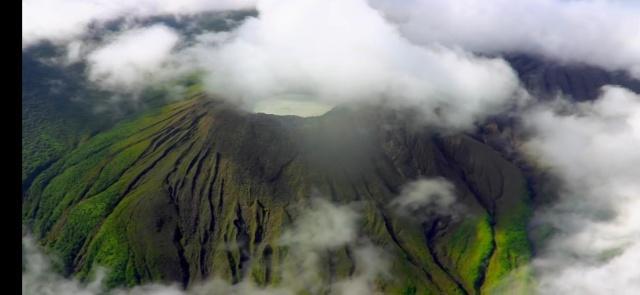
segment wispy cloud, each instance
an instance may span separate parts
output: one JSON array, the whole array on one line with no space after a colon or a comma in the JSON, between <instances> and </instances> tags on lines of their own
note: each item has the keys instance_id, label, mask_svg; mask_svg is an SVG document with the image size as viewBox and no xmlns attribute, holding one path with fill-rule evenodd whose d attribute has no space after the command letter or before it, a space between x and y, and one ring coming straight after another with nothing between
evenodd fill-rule
<instances>
[{"instance_id":1,"label":"wispy cloud","mask_svg":"<svg viewBox=\"0 0 640 295\"><path fill-rule=\"evenodd\" d=\"M255 1L251 0L218 0L214 1L200 0L175 1L169 0L147 0L137 1L115 0L96 0L92 1L74 0L23 0L22 5L22 44L23 48L30 46L42 41L50 41L56 43L65 43L81 37L93 26L101 26L108 22L122 18L141 18L162 15L191 15L211 11L242 9L252 8Z\"/></svg>"},{"instance_id":2,"label":"wispy cloud","mask_svg":"<svg viewBox=\"0 0 640 295\"><path fill-rule=\"evenodd\" d=\"M307 103L317 109L327 109L338 104L356 102L384 102L392 107L413 108L422 111L427 123L458 129L470 128L475 121L508 108L520 90L518 80L514 72L504 60L497 58L482 58L461 49L452 49L435 44L415 44L400 34L398 30L364 0L330 1L308 0L300 1L286 0L282 1L260 0L255 4L259 16L248 18L237 28L229 32L206 32L195 37L193 42L182 44L178 50L172 50L180 38L176 33L157 25L147 28L136 27L117 36L88 46L77 40L66 43L71 60L81 60L84 55L89 67L89 78L103 88L125 90L142 88L157 81L148 77L170 76L190 70L202 72L207 90L251 110L271 111L264 106L277 105L280 110L287 109L281 105L290 102L297 106L292 111ZM149 15L162 12L189 13L232 6L210 7L197 1L187 6L168 6L161 1L157 3L136 3L137 9L130 10L137 15ZM107 10L98 16L87 16L89 22L114 18ZM29 32L23 32L23 38L29 39Z\"/></svg>"},{"instance_id":3,"label":"wispy cloud","mask_svg":"<svg viewBox=\"0 0 640 295\"><path fill-rule=\"evenodd\" d=\"M133 29L117 35L109 39L105 44L90 52L86 58L88 65L88 79L109 90L131 92L140 91L143 86L167 79L175 78L175 73L166 70L173 50L180 40L180 36L173 30L163 25L156 25L148 27Z\"/></svg>"},{"instance_id":4,"label":"wispy cloud","mask_svg":"<svg viewBox=\"0 0 640 295\"><path fill-rule=\"evenodd\" d=\"M543 294L636 294L640 288L640 270L636 263L640 254L640 196L640 148L640 96L622 88L609 86L604 88L601 97L594 101L573 105L561 102L553 106L544 106L526 114L524 118L527 127L534 132L534 137L525 143L525 148L532 156L537 157L540 165L549 169L563 181L559 200L548 207L538 210L534 224L551 226L556 232L541 250L533 265L539 275L539 292Z\"/></svg>"},{"instance_id":5,"label":"wispy cloud","mask_svg":"<svg viewBox=\"0 0 640 295\"><path fill-rule=\"evenodd\" d=\"M448 1L444 0L415 0L403 1L381 0L370 0L371 3L397 24L403 35L413 41L427 44L436 42L450 46L458 46L474 52L496 54L508 52L525 53L544 56L560 62L584 63L597 66L609 70L626 70L640 80L640 5L638 1L628 0L494 0L487 1L477 0Z\"/></svg>"},{"instance_id":6,"label":"wispy cloud","mask_svg":"<svg viewBox=\"0 0 640 295\"><path fill-rule=\"evenodd\" d=\"M461 209L457 201L455 190L455 186L450 182L443 178L434 178L432 179L419 179L408 183L404 185L399 196L395 198L389 203L389 207L393 209L398 214L406 216L451 215L458 214Z\"/></svg>"},{"instance_id":7,"label":"wispy cloud","mask_svg":"<svg viewBox=\"0 0 640 295\"><path fill-rule=\"evenodd\" d=\"M406 39L374 9L363 0L331 1L308 0L302 1L258 1L258 16L248 20L220 42L199 45L186 52L192 58L198 57L207 73L206 86L209 91L245 104L251 110L257 102L295 95L298 100L317 102L329 105L351 102L371 101L385 101L393 107L410 107L421 110L429 123L465 128L489 113L499 112L512 100L519 87L517 77L507 63L500 59L481 58L462 50L455 50L432 44L419 46Z\"/></svg>"}]
</instances>

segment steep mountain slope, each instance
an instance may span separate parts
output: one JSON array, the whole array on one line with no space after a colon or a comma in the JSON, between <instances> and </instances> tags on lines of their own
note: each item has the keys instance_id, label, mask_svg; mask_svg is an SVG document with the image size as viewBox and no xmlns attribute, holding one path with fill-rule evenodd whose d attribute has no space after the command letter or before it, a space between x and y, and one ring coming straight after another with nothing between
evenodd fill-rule
<instances>
[{"instance_id":1,"label":"steep mountain slope","mask_svg":"<svg viewBox=\"0 0 640 295\"><path fill-rule=\"evenodd\" d=\"M560 94L572 97L576 101L592 100L598 97L600 87L607 85L618 85L627 88L636 92L640 92L640 81L631 77L626 72L611 72L600 68L579 64L563 64L540 57L518 54L513 54L505 57L505 58L516 72L526 88L533 94L539 97L548 98Z\"/></svg>"},{"instance_id":2,"label":"steep mountain slope","mask_svg":"<svg viewBox=\"0 0 640 295\"><path fill-rule=\"evenodd\" d=\"M137 99L116 100L112 98L118 94L98 89L85 77L86 65L80 63L68 65L62 65L60 54L61 49L46 43L25 50L22 55L22 175L23 186L27 187L36 175L83 141L97 133L105 130L117 123L130 117L138 115L145 109L162 104L166 104L167 92L162 86L151 87L138 95ZM192 81L192 77L187 77L174 83L189 87Z\"/></svg>"},{"instance_id":3,"label":"steep mountain slope","mask_svg":"<svg viewBox=\"0 0 640 295\"><path fill-rule=\"evenodd\" d=\"M373 107L356 110L337 108L321 117L305 118L243 113L221 102L200 95L149 113L136 120L120 124L110 131L99 134L40 173L23 196L23 222L52 252L61 256L64 272L86 278L97 265L109 267L108 285L131 285L154 281L176 281L188 286L214 275L235 283L249 278L261 286L278 285L289 252L280 243L281 232L299 217L301 204L313 197L322 197L341 204L359 202L364 213L359 232L392 255L392 277L379 279L378 288L391 294L475 294L499 288L504 279L529 260L531 254L526 228L530 213L528 185L521 172L489 147L465 135L440 135L416 123L409 114L382 111ZM458 219L447 215L403 216L390 209L388 205L406 183L420 178L442 176L455 185L456 194L465 210ZM353 275L354 263L350 246L325 253L321 277L328 282ZM518 272L518 279L526 283L528 272Z\"/></svg>"},{"instance_id":4,"label":"steep mountain slope","mask_svg":"<svg viewBox=\"0 0 640 295\"><path fill-rule=\"evenodd\" d=\"M45 55L53 49L43 46L24 53L22 59L22 145L23 149L22 158L22 180L28 184L34 174L62 156L64 152L77 144L83 135L88 135L104 123L106 121L99 118L91 119L91 107L73 99L83 96L88 99L92 94L81 86L82 77L81 72L76 69L65 71L55 67L47 65L38 59L40 55Z\"/></svg>"},{"instance_id":5,"label":"steep mountain slope","mask_svg":"<svg viewBox=\"0 0 640 295\"><path fill-rule=\"evenodd\" d=\"M98 90L85 79L84 74L85 69L83 64L77 64L61 67L60 62L52 63L52 59L60 59L61 49L46 43L23 52L22 59L22 130L23 162L22 181L26 187L38 173L85 139L98 132L126 118L126 114L137 114L144 104L157 104L159 93L148 93L138 101L125 100L116 105L109 99L113 94ZM630 78L625 73L607 71L583 65L561 65L538 57L516 54L505 58L516 71L528 90L537 95L549 97L561 92L578 100L588 100L596 97L601 86L608 84L620 85L640 93L640 81ZM189 30L186 24L192 21L210 24L201 26L214 30L228 30L229 22L224 22L221 16L216 15L179 21L169 17L164 20L166 24L181 30ZM230 15L231 18L238 20L253 12L248 11ZM112 30L121 27L121 22L114 22ZM103 112L96 112L96 108L103 108Z\"/></svg>"}]
</instances>

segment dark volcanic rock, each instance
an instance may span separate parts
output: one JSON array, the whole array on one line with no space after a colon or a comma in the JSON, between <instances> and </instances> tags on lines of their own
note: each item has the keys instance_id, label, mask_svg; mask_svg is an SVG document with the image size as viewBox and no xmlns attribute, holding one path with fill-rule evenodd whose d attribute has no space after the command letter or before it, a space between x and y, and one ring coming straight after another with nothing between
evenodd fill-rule
<instances>
[{"instance_id":1,"label":"dark volcanic rock","mask_svg":"<svg viewBox=\"0 0 640 295\"><path fill-rule=\"evenodd\" d=\"M544 98L548 98L560 93L570 96L577 101L592 100L598 97L600 87L607 85L616 85L625 87L635 92L640 93L640 81L631 77L626 73L621 71L615 72L607 71L596 67L580 64L560 64L556 62L549 61L541 57L535 57L524 55L513 55L506 56L507 63L508 61L514 69L525 86L531 93L538 95Z\"/></svg>"}]
</instances>

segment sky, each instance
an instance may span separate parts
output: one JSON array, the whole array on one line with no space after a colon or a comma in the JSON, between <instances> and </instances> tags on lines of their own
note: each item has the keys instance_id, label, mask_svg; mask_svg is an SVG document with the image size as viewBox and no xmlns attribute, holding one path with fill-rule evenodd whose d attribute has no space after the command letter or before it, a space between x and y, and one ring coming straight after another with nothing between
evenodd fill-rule
<instances>
[{"instance_id":1,"label":"sky","mask_svg":"<svg viewBox=\"0 0 640 295\"><path fill-rule=\"evenodd\" d=\"M584 64L611 71L621 71L640 80L640 3L632 0L406 0L253 0L187 1L147 0L139 1L23 0L23 51L47 41L63 49L60 66L76 63L86 63L86 79L98 87L135 100L145 88L199 72L206 91L250 111L307 116L320 115L339 104L380 103L390 108L419 110L426 124L454 131L469 131L489 116L510 112L522 121L528 135L520 148L530 161L554 174L562 183L558 201L535 212L534 225L549 224L558 231L531 263L538 276L540 294L632 294L640 292L640 268L632 262L640 260L640 188L636 182L640 177L640 95L613 84L602 88L598 99L578 104L562 97L544 103L529 94L502 55L519 52L542 57L560 64ZM209 12L252 9L258 11L227 31L203 30L192 36L166 24L143 21L155 16L189 17ZM456 198L444 179L411 183L391 206L405 212L426 206L435 210L449 210ZM366 288L370 273L353 282L344 282L344 288ZM349 223L354 214L337 209L340 222ZM126 24L115 31L103 29L116 20ZM363 255L371 255L373 248L363 246ZM344 233L347 241L354 233Z\"/></svg>"}]
</instances>

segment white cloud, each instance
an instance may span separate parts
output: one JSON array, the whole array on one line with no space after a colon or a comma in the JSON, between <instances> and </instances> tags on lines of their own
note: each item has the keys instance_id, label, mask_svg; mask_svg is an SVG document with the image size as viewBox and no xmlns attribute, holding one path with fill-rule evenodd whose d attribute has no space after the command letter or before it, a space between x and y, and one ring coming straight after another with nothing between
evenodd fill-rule
<instances>
[{"instance_id":1,"label":"white cloud","mask_svg":"<svg viewBox=\"0 0 640 295\"><path fill-rule=\"evenodd\" d=\"M474 122L507 109L521 93L517 76L503 59L481 58L463 50L444 47L437 44L414 44L402 36L394 26L388 22L364 0L301 0L257 0L258 17L251 17L232 32L207 32L195 37L195 44L181 44L180 50L172 50L180 40L178 33L160 25L126 31L93 50L94 44L86 44L66 36L67 61L77 61L85 57L89 64L89 79L103 88L120 92L135 91L181 73L196 70L204 72L206 90L234 102L251 111L282 114L318 115L338 104L356 102L383 102L392 107L417 109L422 112L426 123L456 129L471 128ZM193 13L210 9L231 8L235 5L206 6L199 1L174 7L162 1L137 3L130 15L140 16L164 13ZM103 14L94 15L89 6L83 14L83 23L109 19L122 14L102 7L105 3L99 1L81 5L98 5ZM60 4L75 7L75 2L67 0ZM84 31L87 25L69 25ZM111 5L120 9L124 5L116 2ZM238 7L248 6L248 2L239 2ZM33 29L43 34L50 34L45 30Z\"/></svg>"},{"instance_id":2,"label":"white cloud","mask_svg":"<svg viewBox=\"0 0 640 295\"><path fill-rule=\"evenodd\" d=\"M640 289L640 269L637 264L640 253L640 185L640 103L640 96L622 88L609 86L604 88L601 97L593 102L562 106L564 114L557 111L558 107L541 107L525 115L525 123L536 135L525 144L525 148L530 154L539 157L540 164L551 169L563 182L559 201L549 208L539 210L535 222L552 225L558 232L532 263L539 275L541 294L636 294Z\"/></svg>"},{"instance_id":3,"label":"white cloud","mask_svg":"<svg viewBox=\"0 0 640 295\"><path fill-rule=\"evenodd\" d=\"M139 90L144 86L162 79L173 77L174 72L164 68L170 60L172 51L178 43L180 39L179 35L173 30L163 25L154 25L149 27L134 29L117 34L105 43L89 53L86 58L88 66L88 79L106 89L135 92Z\"/></svg>"},{"instance_id":4,"label":"white cloud","mask_svg":"<svg viewBox=\"0 0 640 295\"><path fill-rule=\"evenodd\" d=\"M392 106L411 107L423 110L427 122L457 128L467 128L476 120L490 113L500 112L512 99L520 84L513 71L503 60L480 58L462 50L454 50L433 44L417 46L401 36L397 30L363 0L328 0L281 1L265 0L257 3L258 18L250 18L231 34L226 33L222 42L204 43L183 52L208 72L207 86L211 92L241 102L250 110L262 101L294 96L299 101L310 101L327 105L358 101L386 101Z\"/></svg>"},{"instance_id":5,"label":"white cloud","mask_svg":"<svg viewBox=\"0 0 640 295\"><path fill-rule=\"evenodd\" d=\"M75 280L66 279L53 271L49 257L45 256L38 248L33 238L27 236L22 238L22 256L23 260L22 283L22 294L52 295L61 294L91 295L98 294L101 287L99 283L94 283L85 285Z\"/></svg>"},{"instance_id":6,"label":"white cloud","mask_svg":"<svg viewBox=\"0 0 640 295\"><path fill-rule=\"evenodd\" d=\"M190 15L210 11L244 9L253 7L255 0L217 0L213 1L199 0L174 1L170 0L144 0L138 1L116 0L95 0L91 1L77 0L22 0L22 43L23 49L44 40L56 42L67 42L80 37L88 30L90 25L100 25L112 20L128 17L148 17L158 15Z\"/></svg>"},{"instance_id":7,"label":"white cloud","mask_svg":"<svg viewBox=\"0 0 640 295\"><path fill-rule=\"evenodd\" d=\"M443 178L435 178L433 179L421 179L408 183L404 185L399 196L395 198L390 202L389 206L394 209L397 213L410 216L414 216L417 214L444 214L449 215L454 213L454 205L456 205L455 187L452 183Z\"/></svg>"},{"instance_id":8,"label":"white cloud","mask_svg":"<svg viewBox=\"0 0 640 295\"><path fill-rule=\"evenodd\" d=\"M369 245L361 247L355 249L354 254L354 258L356 265L356 276L351 278L339 281L335 283L332 289L332 294L353 295L361 295L382 294L380 291L375 289L375 280L381 276L389 276L388 272L390 267L387 255L378 248Z\"/></svg>"},{"instance_id":9,"label":"white cloud","mask_svg":"<svg viewBox=\"0 0 640 295\"><path fill-rule=\"evenodd\" d=\"M570 1L564 0L463 0L459 1L437 0L413 0L403 1L381 0L369 0L373 5L385 13L387 17L397 23L403 34L413 41L425 43L437 42L451 46L460 46L468 50L486 53L519 52L539 54L561 61L591 64L610 70L626 70L640 79L640 5L637 1L593 0Z\"/></svg>"},{"instance_id":10,"label":"white cloud","mask_svg":"<svg viewBox=\"0 0 640 295\"><path fill-rule=\"evenodd\" d=\"M313 294L322 294L329 290L331 294L354 295L376 294L375 281L379 276L387 276L389 265L388 258L383 251L359 237L359 223L360 215L351 204L345 205L335 205L323 199L313 197L309 207L304 210L294 226L283 233L281 243L289 248L288 256L285 260L285 269L282 282L292 290L304 290ZM329 254L328 250L335 250L351 245L356 267L354 276L342 279L329 285L322 281L319 267L324 255Z\"/></svg>"},{"instance_id":11,"label":"white cloud","mask_svg":"<svg viewBox=\"0 0 640 295\"><path fill-rule=\"evenodd\" d=\"M311 207L302 214L291 229L284 232L281 240L282 244L298 248L298 247L312 250L334 249L354 241L358 233L357 222L359 217L358 213L348 206L336 206L322 199L314 198L311 203Z\"/></svg>"}]
</instances>

